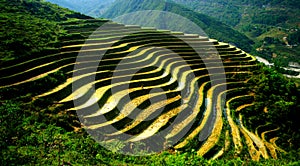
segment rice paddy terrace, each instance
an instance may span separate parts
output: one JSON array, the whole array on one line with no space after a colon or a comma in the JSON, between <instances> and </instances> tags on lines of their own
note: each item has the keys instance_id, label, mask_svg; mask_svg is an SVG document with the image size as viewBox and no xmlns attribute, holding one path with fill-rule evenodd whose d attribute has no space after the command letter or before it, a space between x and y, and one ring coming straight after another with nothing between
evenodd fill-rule
<instances>
[{"instance_id":1,"label":"rice paddy terrace","mask_svg":"<svg viewBox=\"0 0 300 166\"><path fill-rule=\"evenodd\" d=\"M267 141L265 135L274 131L265 126L253 131L246 128L243 123L244 118L239 114L243 109L253 106L254 94L249 93L247 82L256 68L257 63L254 57L231 45L196 35L149 28L144 28L113 23L102 20L77 20L60 23L69 34L64 38L59 51L47 51L44 55L35 57L17 62L9 62L0 69L0 89L8 89L5 95L17 95L10 92L14 91L20 96L31 93L35 96L27 102L39 102L45 109L60 110L71 117L77 114L82 124L88 132L94 134L100 131L105 137L105 141L123 138L129 143L144 141L150 145L157 143L156 147L171 148L179 150L196 149L198 155L205 156L209 158L219 158L228 151L234 151L235 155L249 154L254 161L263 158L277 158L277 153L283 150L276 146L277 136ZM33 90L28 87L42 82L46 85L42 88ZM47 85L47 81L52 82L49 76L58 78L55 86ZM232 104L239 100L240 105ZM107 29L103 24L109 25ZM155 149L147 147L150 151ZM99 60L99 54L103 56ZM266 128L263 132L261 128ZM111 129L112 125L115 130Z\"/></svg>"}]
</instances>

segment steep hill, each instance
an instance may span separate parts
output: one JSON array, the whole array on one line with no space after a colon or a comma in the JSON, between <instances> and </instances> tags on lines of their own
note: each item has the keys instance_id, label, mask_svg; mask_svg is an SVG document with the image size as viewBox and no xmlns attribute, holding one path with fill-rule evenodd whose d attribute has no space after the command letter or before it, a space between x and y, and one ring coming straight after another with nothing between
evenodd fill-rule
<instances>
[{"instance_id":1,"label":"steep hill","mask_svg":"<svg viewBox=\"0 0 300 166\"><path fill-rule=\"evenodd\" d=\"M232 43L245 50L246 51L250 51L252 47L253 42L244 35L234 30L228 26L209 17L205 15L197 13L189 9L171 2L167 2L163 0L151 0L147 1L143 0L116 0L113 4L102 16L106 18L113 18L127 13L139 11L144 10L156 10L165 11L177 14L185 17L195 23L200 27L207 33L209 37L217 39L225 42ZM181 26L180 23L176 23L175 26ZM154 20L157 18L148 18Z\"/></svg>"},{"instance_id":2,"label":"steep hill","mask_svg":"<svg viewBox=\"0 0 300 166\"><path fill-rule=\"evenodd\" d=\"M252 54L261 56L276 64L276 66L288 66L289 62L296 62L300 63L298 53L300 49L300 41L298 38L300 32L299 27L300 12L298 1L294 0L290 1L279 1L275 0L267 1L249 1L239 0L235 1L231 0L227 1L221 0L201 0L197 1L191 0L166 0L169 2L175 2L193 10L211 17L228 25L232 26L232 28L242 33L255 42ZM65 0L49 0L49 1L94 17L101 17L104 12L111 6L114 0L105 1L101 0L87 0L83 1L81 0L77 1ZM227 37L224 39L229 39L231 40L225 40L218 35L216 39L227 41L235 41ZM242 47L240 43L239 47L249 52L252 51L247 47ZM138 0L134 3L140 3Z\"/></svg>"},{"instance_id":3,"label":"steep hill","mask_svg":"<svg viewBox=\"0 0 300 166\"><path fill-rule=\"evenodd\" d=\"M297 24L299 17L299 9L300 7L298 1L294 0L288 1L289 0L282 1L272 0L264 1L260 1L228 0L229 1L221 0L201 0L197 1L191 0L168 0L181 4L201 13L203 13L218 19L219 20L228 24L234 26L238 25L245 17L249 17L252 24L253 23L262 23L268 25L283 25L287 23L290 24ZM244 14L250 14L247 16Z\"/></svg>"},{"instance_id":4,"label":"steep hill","mask_svg":"<svg viewBox=\"0 0 300 166\"><path fill-rule=\"evenodd\" d=\"M28 56L46 49L54 48L55 44L59 44L58 40L61 34L63 34L62 30L57 23L61 21L65 21L72 18L82 18L87 19L92 17L86 16L76 12L71 11L49 3L40 3L36 1L32 1L10 0L12 1L1 0L0 9L1 7L0 23L1 21L0 34L0 49L4 51L0 51L0 63L5 60L11 59L15 59L19 58L23 56Z\"/></svg>"},{"instance_id":5,"label":"steep hill","mask_svg":"<svg viewBox=\"0 0 300 166\"><path fill-rule=\"evenodd\" d=\"M175 2L196 11L207 15L213 17L222 22L232 26L235 29L246 35L256 43L254 47L257 51L253 52L254 54L259 55L269 60L274 62L280 66L287 66L289 62L296 62L300 63L300 58L298 53L300 49L299 45L300 41L298 37L294 36L299 36L300 26L299 22L300 18L300 8L298 0L292 0L276 1L278 0L260 1L228 0L200 0L196 1L190 0L169 0ZM288 40L284 40L286 36Z\"/></svg>"},{"instance_id":6,"label":"steep hill","mask_svg":"<svg viewBox=\"0 0 300 166\"><path fill-rule=\"evenodd\" d=\"M95 19L37 0L1 0L1 17L6 19L1 30L1 45L10 54L4 54L0 68L0 165L202 165L250 164L273 165L299 165L300 127L298 121L300 106L300 90L294 82L271 70L257 63L256 59L235 46L193 34L123 25L101 19ZM119 154L125 149L128 154L143 155L152 150L157 153L148 156L134 156ZM18 47L5 46L16 41L26 49L26 53ZM40 40L42 45L37 45Z\"/></svg>"}]
</instances>

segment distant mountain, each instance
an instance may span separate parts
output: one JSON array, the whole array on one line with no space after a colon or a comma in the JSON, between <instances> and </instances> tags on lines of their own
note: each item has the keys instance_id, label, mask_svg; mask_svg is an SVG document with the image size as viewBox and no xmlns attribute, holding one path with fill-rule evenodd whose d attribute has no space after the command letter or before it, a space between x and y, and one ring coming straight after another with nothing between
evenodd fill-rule
<instances>
[{"instance_id":1,"label":"distant mountain","mask_svg":"<svg viewBox=\"0 0 300 166\"><path fill-rule=\"evenodd\" d=\"M114 18L122 15L128 13L146 10L156 10L169 12L177 14L186 18L197 24L200 27L207 33L210 38L214 38L226 42L231 43L245 50L246 51L250 51L252 47L253 42L246 36L237 31L233 30L231 27L212 18L202 14L193 11L187 8L180 5L162 0L116 0L113 4L101 17L108 18ZM180 26L180 22L176 22L174 26ZM148 18L154 20L158 18L151 18ZM188 25L183 25L186 26Z\"/></svg>"},{"instance_id":2,"label":"distant mountain","mask_svg":"<svg viewBox=\"0 0 300 166\"><path fill-rule=\"evenodd\" d=\"M77 11L90 16L95 17L100 17L102 13L106 10L108 6L112 4L115 0L45 0L47 1L56 4L60 5L60 6L68 8L72 10Z\"/></svg>"},{"instance_id":3,"label":"distant mountain","mask_svg":"<svg viewBox=\"0 0 300 166\"><path fill-rule=\"evenodd\" d=\"M291 62L296 62L300 63L299 50L300 52L300 42L299 38L300 34L300 5L299 0L281 0L283 1L275 0L196 0L168 0L178 4L183 5L195 11L212 17L226 24L231 26L236 30L246 35L255 42L254 49L252 53L253 54L261 56L281 66L287 66Z\"/></svg>"},{"instance_id":4,"label":"distant mountain","mask_svg":"<svg viewBox=\"0 0 300 166\"><path fill-rule=\"evenodd\" d=\"M45 0L57 4L93 17L108 17L112 18L132 11L148 9L167 10L184 16L201 26L210 37L214 38L234 44L243 49L255 55L261 56L272 62L282 62L280 66L287 66L289 62L296 62L300 63L300 59L298 53L300 50L300 42L298 39L300 35L300 26L299 22L300 18L300 3L296 0L226 0L162 0L157 3L162 5L154 5L153 1L144 2L140 0L131 1L131 0L121 2L120 0L96 0ZM171 7L164 9L165 1L172 6L176 6L175 8ZM222 25L214 20L212 21L211 17L223 23ZM253 43L253 40L255 43L252 48L249 43ZM232 29L236 30L233 34ZM112 9L109 8L113 5ZM208 16L200 15L203 14Z\"/></svg>"},{"instance_id":5,"label":"distant mountain","mask_svg":"<svg viewBox=\"0 0 300 166\"><path fill-rule=\"evenodd\" d=\"M229 25L235 26L242 22L244 18L249 18L247 23L262 23L270 25L276 25L281 23L285 23L289 19L289 23L293 23L300 22L294 17L297 13L299 14L300 3L296 0L285 0L281 1L275 0L217 0L168 0L185 6L198 12L214 17L223 22Z\"/></svg>"}]
</instances>

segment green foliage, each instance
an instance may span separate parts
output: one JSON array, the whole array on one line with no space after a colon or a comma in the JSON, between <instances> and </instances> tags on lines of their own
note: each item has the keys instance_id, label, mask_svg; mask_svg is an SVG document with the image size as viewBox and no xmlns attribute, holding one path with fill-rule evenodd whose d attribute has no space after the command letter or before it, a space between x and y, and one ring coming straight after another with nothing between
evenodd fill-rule
<instances>
[{"instance_id":1,"label":"green foliage","mask_svg":"<svg viewBox=\"0 0 300 166\"><path fill-rule=\"evenodd\" d=\"M295 44L300 44L300 32L298 29L297 31L289 35L288 38L287 38L290 43L290 44L294 45Z\"/></svg>"},{"instance_id":2,"label":"green foliage","mask_svg":"<svg viewBox=\"0 0 300 166\"><path fill-rule=\"evenodd\" d=\"M279 13L276 11L260 11L255 13L252 19L253 23L259 24L274 25L275 25L286 22L288 18L288 16L286 15L277 14Z\"/></svg>"},{"instance_id":3,"label":"green foliage","mask_svg":"<svg viewBox=\"0 0 300 166\"><path fill-rule=\"evenodd\" d=\"M206 1L202 1L184 0L172 0L175 2L186 6L196 11L207 15L218 19L220 21L227 24L228 25L234 26L238 24L239 23L241 19L241 15L238 10L240 10L238 6L233 6L230 2L226 1L214 1L210 0Z\"/></svg>"},{"instance_id":4,"label":"green foliage","mask_svg":"<svg viewBox=\"0 0 300 166\"><path fill-rule=\"evenodd\" d=\"M9 144L15 144L15 140L23 133L21 128L18 128L19 125L25 117L25 114L22 112L20 103L13 101L1 101L0 106L0 121L1 125L0 132L2 133L0 136L0 149L4 149L8 148Z\"/></svg>"},{"instance_id":5,"label":"green foliage","mask_svg":"<svg viewBox=\"0 0 300 166\"><path fill-rule=\"evenodd\" d=\"M210 17L193 11L180 5L171 2L167 2L160 0L150 0L146 1L142 0L138 1L130 0L117 0L103 15L103 17L110 18L114 18L122 15L127 13L139 11L144 10L156 10L165 11L177 14L186 18L190 20L204 30L210 38L214 38L218 40L233 44L246 51L250 51L252 47L253 41L244 35L239 32L234 30L229 26L214 19ZM175 29L182 26L184 27L187 25L181 25L177 21L171 29ZM149 18L148 22L153 22L155 27L155 20L158 18L152 17L154 18ZM172 23L167 24L173 24Z\"/></svg>"},{"instance_id":6,"label":"green foliage","mask_svg":"<svg viewBox=\"0 0 300 166\"><path fill-rule=\"evenodd\" d=\"M182 4L194 10L199 12L213 17L231 26L235 26L242 22L244 18L250 16L250 20L254 22L272 25L276 25L282 22L286 21L287 17L289 19L296 15L290 11L292 10L295 11L299 9L299 3L295 0L291 1L285 0L287 1L280 1L276 0L268 1L261 1L253 0L255 1L235 0L230 0L226 1L222 0L207 0L203 1L185 0L171 0L177 3Z\"/></svg>"},{"instance_id":7,"label":"green foliage","mask_svg":"<svg viewBox=\"0 0 300 166\"><path fill-rule=\"evenodd\" d=\"M87 19L91 17L82 15L79 13L74 12L57 6L40 0L1 0L1 13L13 13L17 14L28 15L42 19L53 21L64 21L68 19L68 15L72 15L76 14Z\"/></svg>"},{"instance_id":8,"label":"green foliage","mask_svg":"<svg viewBox=\"0 0 300 166\"><path fill-rule=\"evenodd\" d=\"M243 114L250 120L246 123L253 129L259 125L262 125L268 122L277 125L282 133L281 137L283 137L282 147L293 149L299 149L300 141L293 138L299 138L299 130L300 126L296 117L300 117L300 104L300 89L296 87L295 83L290 81L281 74L276 72L271 69L266 67L261 67L254 75L249 82L251 85L252 92L255 93L255 100L254 107L243 112ZM285 142L290 139L291 139L290 143ZM296 137L290 138L291 135Z\"/></svg>"},{"instance_id":9,"label":"green foliage","mask_svg":"<svg viewBox=\"0 0 300 166\"><path fill-rule=\"evenodd\" d=\"M275 66L277 67L284 66L288 66L288 62L289 63L286 59L287 58L279 57L273 60Z\"/></svg>"},{"instance_id":10,"label":"green foliage","mask_svg":"<svg viewBox=\"0 0 300 166\"><path fill-rule=\"evenodd\" d=\"M285 64L291 62L298 62L299 60L299 39L299 15L300 17L299 3L295 0L286 0L282 1L276 0L265 0L261 1L255 0L230 0L226 1L222 0L207 0L203 1L185 0L172 0L175 2L181 4L194 10L195 11L211 16L222 22L232 26L236 30L242 32L255 42L254 50L252 51L253 55L258 55L263 57L272 61L272 54L274 53L278 55L281 59L285 58ZM283 40L283 36L289 36L288 39L290 45L295 45L291 48L287 47ZM270 37L275 39L271 41L267 39L265 44L265 37ZM264 50L260 52L254 51L258 48L263 48Z\"/></svg>"},{"instance_id":11,"label":"green foliage","mask_svg":"<svg viewBox=\"0 0 300 166\"><path fill-rule=\"evenodd\" d=\"M255 93L256 108L243 112L252 122L246 122L251 126L268 121L280 125L283 140L291 139L288 145L282 140L279 145L284 145L292 150L279 160L264 160L257 162L228 155L224 159L210 160L197 156L195 148L182 153L172 150L149 156L127 156L116 153L123 145L119 143L113 144L115 151L111 152L105 149L96 142L82 129L75 132L74 128L82 128L74 111L66 111L64 107L55 104L52 99L36 100L32 103L32 97L55 87L67 79L64 71L59 71L32 82L11 88L1 89L0 98L0 165L174 165L178 166L185 165L299 165L299 147L300 143L299 130L300 126L297 122L299 115L299 89L290 81L286 79L281 75L266 68L259 68L250 82ZM29 59L40 55L32 55L54 45L60 45L61 40L84 38L80 34L68 35L60 29L59 21L69 17L84 18L80 14L67 11L36 0L15 0L7 1L1 0L1 8L3 12L0 16L5 22L1 28L1 49L6 51L1 58ZM267 106L270 111L263 115L261 109ZM57 13L53 15L44 10L49 8ZM17 61L10 61L10 65Z\"/></svg>"},{"instance_id":12,"label":"green foliage","mask_svg":"<svg viewBox=\"0 0 300 166\"><path fill-rule=\"evenodd\" d=\"M62 30L56 21L63 21L69 18L90 18L90 17L81 15L81 14L70 11L66 9L63 9L55 5L51 5L50 3L41 2L36 0L29 1L17 0L2 0L0 4L1 11L0 18L1 27L0 28L0 49L5 51L1 51L0 56L0 62L10 60L17 59L23 56L29 56L33 54L37 53L47 48L56 46L58 42L58 37L62 34Z\"/></svg>"},{"instance_id":13,"label":"green foliage","mask_svg":"<svg viewBox=\"0 0 300 166\"><path fill-rule=\"evenodd\" d=\"M49 21L44 20L28 15L6 14L5 15L1 14L0 18L3 23L1 27L1 32L0 36L1 44L1 49L6 51L0 53L1 59L10 57L13 58L18 58L22 56L27 56L33 53L39 52L44 49L52 43L56 42L59 31L59 27L56 24Z\"/></svg>"}]
</instances>

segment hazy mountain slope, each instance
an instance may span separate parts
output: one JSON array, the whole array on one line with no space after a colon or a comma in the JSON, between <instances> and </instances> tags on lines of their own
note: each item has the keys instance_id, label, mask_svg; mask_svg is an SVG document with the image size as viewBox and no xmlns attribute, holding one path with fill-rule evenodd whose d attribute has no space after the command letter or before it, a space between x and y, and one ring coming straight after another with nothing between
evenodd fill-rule
<instances>
[{"instance_id":1,"label":"hazy mountain slope","mask_svg":"<svg viewBox=\"0 0 300 166\"><path fill-rule=\"evenodd\" d=\"M264 22L267 24L273 25L277 24L282 23L287 20L291 20L296 21L294 17L296 13L299 13L300 6L298 1L294 0L290 1L279 1L275 0L267 1L261 1L253 0L255 1L233 0L226 1L224 0L200 0L196 1L192 0L169 0L183 5L184 5L194 10L208 15L216 18L221 21L233 26L239 24L243 17L250 17L252 22ZM263 13L265 15L257 15ZM248 12L249 15L244 15Z\"/></svg>"},{"instance_id":2,"label":"hazy mountain slope","mask_svg":"<svg viewBox=\"0 0 300 166\"><path fill-rule=\"evenodd\" d=\"M169 0L185 6L196 11L213 17L222 22L232 26L235 29L246 35L251 39L255 41L254 50L251 54L259 55L271 61L280 66L287 66L291 62L296 62L300 63L299 50L300 52L300 41L298 36L300 36L300 3L296 0L285 0L281 1L275 0L265 0L261 1L257 0L231 0L227 1L223 0L200 0L196 1L192 0Z\"/></svg>"},{"instance_id":3,"label":"hazy mountain slope","mask_svg":"<svg viewBox=\"0 0 300 166\"><path fill-rule=\"evenodd\" d=\"M99 17L107 8L111 3L115 1L116 0L46 0L48 1L59 5L63 7L69 8L69 9L77 11L90 16L95 17Z\"/></svg>"},{"instance_id":4,"label":"hazy mountain slope","mask_svg":"<svg viewBox=\"0 0 300 166\"><path fill-rule=\"evenodd\" d=\"M222 1L224 2L209 0L200 0L196 1L192 0L174 0L172 1L182 5L183 5L193 10L198 12L215 18L229 25L235 26L234 25L238 24L241 19L240 8L229 4L228 1Z\"/></svg>"},{"instance_id":5,"label":"hazy mountain slope","mask_svg":"<svg viewBox=\"0 0 300 166\"><path fill-rule=\"evenodd\" d=\"M209 37L218 39L219 40L234 44L243 49L247 51L251 51L251 44L254 44L249 38L242 34L234 30L228 26L212 18L202 14L195 12L180 5L173 3L160 0L117 0L102 16L106 18L113 18L121 15L127 13L145 10L155 10L166 11L180 15L187 18L199 26L207 33ZM154 20L157 18L148 18ZM180 26L178 22L176 26Z\"/></svg>"}]
</instances>

